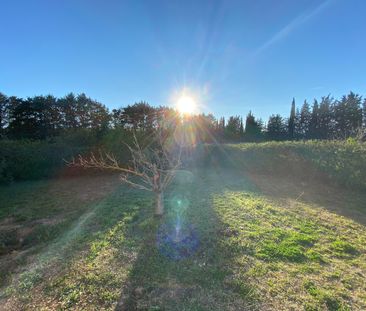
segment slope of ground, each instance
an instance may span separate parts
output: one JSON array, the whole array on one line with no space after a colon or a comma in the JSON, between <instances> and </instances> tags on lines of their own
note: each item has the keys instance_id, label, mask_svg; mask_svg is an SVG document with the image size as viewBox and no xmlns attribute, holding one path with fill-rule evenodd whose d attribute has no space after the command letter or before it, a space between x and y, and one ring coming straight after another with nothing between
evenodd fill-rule
<instances>
[{"instance_id":1,"label":"slope of ground","mask_svg":"<svg viewBox=\"0 0 366 311\"><path fill-rule=\"evenodd\" d=\"M67 222L45 240L34 240L14 252L28 252L16 261L1 290L2 308L6 310L66 310L331 310L366 310L366 260L365 195L360 192L350 192L317 180L293 179L289 176L279 176L210 168L181 173L166 195L167 215L161 220L152 218L152 197L147 193L128 189L122 186L114 189L116 177L112 176L99 180L92 177L54 181L19 184L1 189L1 202L7 202L7 208L2 210L3 225L21 226L30 222L49 227L58 226L58 222ZM184 228L190 228L198 242L198 248L178 260L158 248L159 233L165 224L179 224ZM1 256L1 265L6 264L8 253ZM27 219L18 219L20 215L29 215ZM45 223L45 219L52 219L51 223Z\"/></svg>"}]
</instances>

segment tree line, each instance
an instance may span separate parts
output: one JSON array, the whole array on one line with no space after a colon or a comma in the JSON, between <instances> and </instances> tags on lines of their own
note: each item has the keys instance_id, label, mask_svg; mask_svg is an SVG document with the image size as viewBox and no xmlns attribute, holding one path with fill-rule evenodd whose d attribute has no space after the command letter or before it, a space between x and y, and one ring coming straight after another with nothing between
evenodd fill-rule
<instances>
[{"instance_id":1,"label":"tree line","mask_svg":"<svg viewBox=\"0 0 366 311\"><path fill-rule=\"evenodd\" d=\"M271 138L276 140L287 139L291 140L308 139L345 139L349 137L355 137L362 134L366 126L366 100L362 100L360 95L351 92L347 95L343 95L340 99L336 100L329 95L322 97L320 101L314 99L312 106L305 100L300 109L296 107L294 98L291 107L290 115L288 119L284 119L279 115L272 115L269 119L267 126L267 130Z\"/></svg>"},{"instance_id":2,"label":"tree line","mask_svg":"<svg viewBox=\"0 0 366 311\"><path fill-rule=\"evenodd\" d=\"M223 117L217 119L211 114L202 114L191 116L182 116L173 108L161 106L154 107L145 102L140 102L110 111L105 105L82 94L76 95L71 93L61 98L57 98L51 95L29 97L25 99L0 93L0 137L11 139L44 139L57 136L66 131L80 129L90 129L98 133L114 128L143 131L148 133L160 126L174 128L184 119L184 125L188 133L191 133L195 141L212 142L218 141L225 142L280 140L329 139L344 139L361 135L365 132L366 124L366 101L359 95L352 92L337 99L333 99L330 95L322 97L319 101L315 99L311 105L305 100L301 107L296 107L295 98L291 104L289 117L283 117L278 114L271 115L266 124L249 112L244 121L241 116L232 116L227 119Z\"/></svg>"},{"instance_id":3,"label":"tree line","mask_svg":"<svg viewBox=\"0 0 366 311\"><path fill-rule=\"evenodd\" d=\"M87 128L102 130L109 127L110 115L107 108L100 103L87 97L85 94L75 95L71 93L61 98L57 98L51 95L45 96L35 96L24 99L14 96L8 97L0 92L0 136L12 139L44 139L50 137L59 135L64 130L70 129Z\"/></svg>"}]
</instances>

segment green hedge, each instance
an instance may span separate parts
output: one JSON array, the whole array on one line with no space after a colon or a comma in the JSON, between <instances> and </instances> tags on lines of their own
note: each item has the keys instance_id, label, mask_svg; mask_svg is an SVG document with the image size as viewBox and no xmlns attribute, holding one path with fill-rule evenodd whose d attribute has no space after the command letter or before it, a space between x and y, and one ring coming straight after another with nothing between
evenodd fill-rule
<instances>
[{"instance_id":1,"label":"green hedge","mask_svg":"<svg viewBox=\"0 0 366 311\"><path fill-rule=\"evenodd\" d=\"M74 156L81 154L87 155L91 152L98 154L99 151L113 153L122 164L129 160L129 153L122 141L130 143L132 139L131 132L120 129L109 130L102 133L91 130L83 129L63 133L62 135L48 140L0 140L0 183L8 183L14 181L40 179L53 177L63 171L65 167L65 160L69 160Z\"/></svg>"},{"instance_id":2,"label":"green hedge","mask_svg":"<svg viewBox=\"0 0 366 311\"><path fill-rule=\"evenodd\" d=\"M357 188L366 189L366 144L350 139L346 141L320 141L308 142L304 144L294 145L298 153L311 161L320 169L336 180L347 186Z\"/></svg>"},{"instance_id":3,"label":"green hedge","mask_svg":"<svg viewBox=\"0 0 366 311\"><path fill-rule=\"evenodd\" d=\"M332 179L341 184L353 188L366 189L366 144L350 139L346 141L317 141L295 142L275 142L235 144L217 145L202 145L196 156L196 162L200 165L204 165L228 167L239 169L251 170L261 173L292 175L296 174L303 175L312 173L306 170L324 172Z\"/></svg>"},{"instance_id":4,"label":"green hedge","mask_svg":"<svg viewBox=\"0 0 366 311\"><path fill-rule=\"evenodd\" d=\"M70 159L73 154L82 153L86 150L82 147L71 146L61 142L34 141L20 140L17 141L3 140L0 143L0 182L4 183L13 181L22 180L38 179L42 178L51 177L57 173L65 164L63 160L66 159Z\"/></svg>"},{"instance_id":5,"label":"green hedge","mask_svg":"<svg viewBox=\"0 0 366 311\"><path fill-rule=\"evenodd\" d=\"M235 144L201 145L191 157L188 165L199 166L209 166L232 167L239 169L253 170L259 173L284 174L296 174L303 175L308 173L307 168L303 165L305 161L312 164L312 169L324 172L333 179L344 185L355 188L366 189L366 144L350 139L346 141L317 141L295 142L274 142ZM101 134L88 130L79 130L66 133L52 140L44 141L14 140L0 140L0 183L5 183L13 181L46 178L52 177L59 173L65 165L64 159L68 159L79 154L86 154L90 152L106 151L114 154L123 164L129 160L129 153L123 142L131 143L132 137L130 132L120 129L113 129Z\"/></svg>"}]
</instances>

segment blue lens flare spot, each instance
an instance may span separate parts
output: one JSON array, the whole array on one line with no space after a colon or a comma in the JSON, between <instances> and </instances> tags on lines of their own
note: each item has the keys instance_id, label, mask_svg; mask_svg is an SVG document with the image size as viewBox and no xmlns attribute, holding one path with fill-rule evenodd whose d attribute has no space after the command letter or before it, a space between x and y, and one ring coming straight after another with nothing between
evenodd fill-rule
<instances>
[{"instance_id":1,"label":"blue lens flare spot","mask_svg":"<svg viewBox=\"0 0 366 311\"><path fill-rule=\"evenodd\" d=\"M194 226L189 225L165 224L159 228L157 235L157 247L161 254L170 259L174 260L178 260L186 258L192 256L197 250L199 246L199 240L196 232L193 227Z\"/></svg>"}]
</instances>

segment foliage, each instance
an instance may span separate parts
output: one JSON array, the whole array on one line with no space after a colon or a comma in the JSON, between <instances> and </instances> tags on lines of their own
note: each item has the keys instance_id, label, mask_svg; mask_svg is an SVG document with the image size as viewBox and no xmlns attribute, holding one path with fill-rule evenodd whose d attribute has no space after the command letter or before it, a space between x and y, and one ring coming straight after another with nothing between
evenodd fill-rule
<instances>
[{"instance_id":1,"label":"foliage","mask_svg":"<svg viewBox=\"0 0 366 311\"><path fill-rule=\"evenodd\" d=\"M76 143L74 144L70 144L70 140L66 139L65 140L59 139L55 141L41 141L19 140L0 140L0 182L7 183L13 181L37 179L53 177L65 167L64 159L68 159L74 154L86 152L90 147L90 145ZM75 142L80 140L77 138Z\"/></svg>"},{"instance_id":2,"label":"foliage","mask_svg":"<svg viewBox=\"0 0 366 311\"><path fill-rule=\"evenodd\" d=\"M315 141L295 142L291 141L281 142L269 142L254 144L205 145L198 149L196 155L198 165L208 166L213 164L220 167L227 167L271 174L275 174L279 176L289 175L298 176L316 176L319 171L324 173L334 181L351 188L358 189L366 189L366 177L364 173L366 170L366 145L353 139L349 139L346 141Z\"/></svg>"},{"instance_id":3,"label":"foliage","mask_svg":"<svg viewBox=\"0 0 366 311\"><path fill-rule=\"evenodd\" d=\"M263 132L263 124L262 120L256 120L252 112L249 112L249 113L246 118L245 127L245 133L243 130L244 140L250 142L263 140L264 137Z\"/></svg>"},{"instance_id":4,"label":"foliage","mask_svg":"<svg viewBox=\"0 0 366 311\"><path fill-rule=\"evenodd\" d=\"M182 120L182 116L173 108L161 106L156 108L144 101L116 109L110 113L105 106L83 94L75 95L71 93L61 98L56 98L50 95L44 96L36 96L24 99L13 96L8 97L0 92L0 137L6 137L12 139L45 139L62 134L65 130L76 129L93 129L97 136L109 129L118 128L144 132L148 134L160 127L169 127L173 130ZM365 103L360 95L351 92L335 101L330 95L321 98L319 103L315 98L312 109L306 99L301 107L296 107L295 99L292 100L289 118L277 114L271 115L266 126L250 112L247 116L244 125L242 116L230 116L226 121L224 117L217 119L211 114L203 114L183 117L194 143L219 141L224 142L235 142L271 140L344 139L351 137L356 137L360 130L365 129L366 123L366 114Z\"/></svg>"},{"instance_id":5,"label":"foliage","mask_svg":"<svg viewBox=\"0 0 366 311\"><path fill-rule=\"evenodd\" d=\"M107 108L98 102L89 98L83 93L76 96L72 93L58 99L51 95L45 96L36 96L25 99L14 97L8 97L0 93L0 127L2 136L6 136L13 139L46 139L58 135L62 132L69 129L93 129L96 131L103 131L109 127L110 116Z\"/></svg>"},{"instance_id":6,"label":"foliage","mask_svg":"<svg viewBox=\"0 0 366 311\"><path fill-rule=\"evenodd\" d=\"M270 116L267 126L267 130L266 135L269 141L270 140L282 140L286 139L287 133L287 131L285 123L283 118L278 114Z\"/></svg>"},{"instance_id":7,"label":"foliage","mask_svg":"<svg viewBox=\"0 0 366 311\"><path fill-rule=\"evenodd\" d=\"M314 163L315 166L326 173L332 178L346 186L353 188L357 188L366 189L366 177L364 173L366 170L366 144L357 142L356 140L349 139L345 141L311 141L301 144L303 143L294 144L294 148L299 155ZM291 145L289 142L287 145Z\"/></svg>"}]
</instances>

